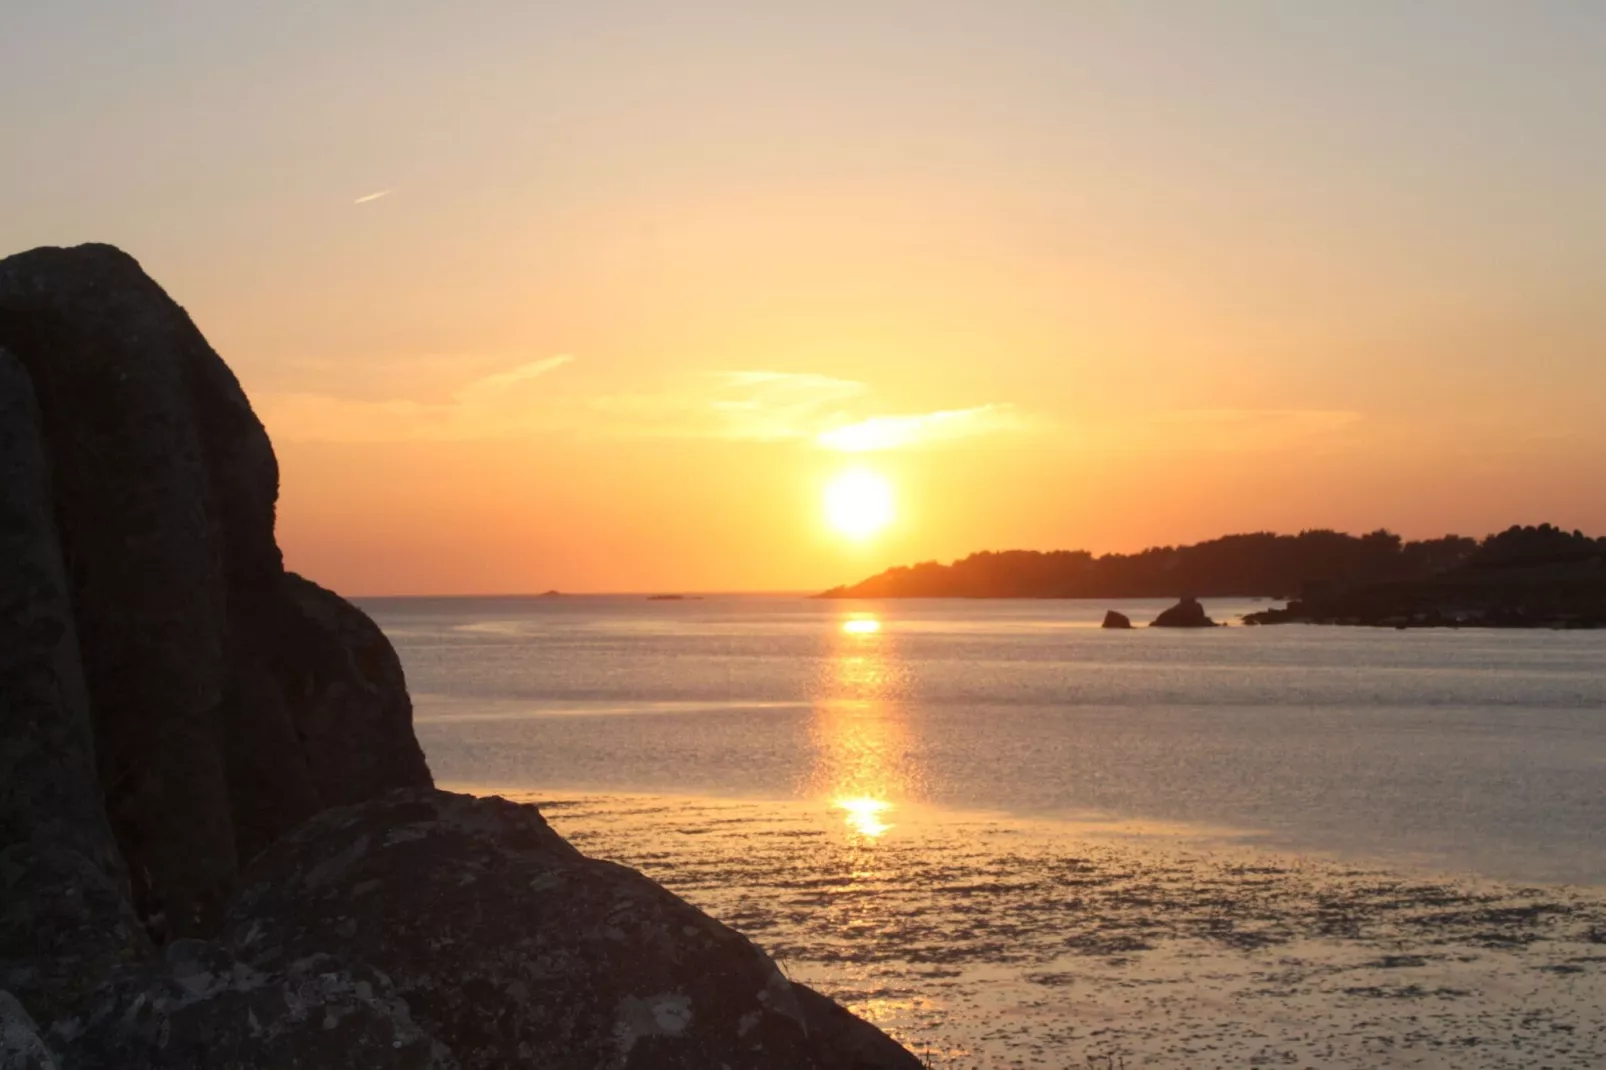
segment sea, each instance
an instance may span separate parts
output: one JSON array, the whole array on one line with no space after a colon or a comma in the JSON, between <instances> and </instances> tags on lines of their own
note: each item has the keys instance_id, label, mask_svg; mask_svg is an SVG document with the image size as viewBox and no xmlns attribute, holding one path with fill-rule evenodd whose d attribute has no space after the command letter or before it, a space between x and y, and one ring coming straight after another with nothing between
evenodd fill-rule
<instances>
[{"instance_id":1,"label":"sea","mask_svg":"<svg viewBox=\"0 0 1606 1070\"><path fill-rule=\"evenodd\" d=\"M1606 632L1241 626L1261 602L1206 601L1219 629L1149 629L1164 601L990 600L834 601L795 595L613 596L364 599L402 657L423 749L441 786L532 801L582 850L636 867L752 938L787 970L886 1028L934 1067L1606 1066ZM1140 625L1128 631L1098 626L1111 608Z\"/></svg>"}]
</instances>

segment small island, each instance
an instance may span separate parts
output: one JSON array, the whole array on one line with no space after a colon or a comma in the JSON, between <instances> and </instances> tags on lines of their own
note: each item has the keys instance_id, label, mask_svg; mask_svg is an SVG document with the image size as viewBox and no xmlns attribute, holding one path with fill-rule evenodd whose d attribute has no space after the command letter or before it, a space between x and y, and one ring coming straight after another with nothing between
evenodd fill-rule
<instances>
[{"instance_id":1,"label":"small island","mask_svg":"<svg viewBox=\"0 0 1606 1070\"><path fill-rule=\"evenodd\" d=\"M1358 536L1329 530L1306 531L1291 535L1262 532L1230 535L1192 545L1155 547L1133 554L1094 555L1085 551L1010 551L977 553L945 565L934 561L892 568L859 582L821 592L819 598L1184 598L1169 619L1206 627L1186 604L1198 598L1267 598L1288 604L1246 615L1246 624L1310 623L1411 627L1606 628L1606 540L1546 524L1512 527L1479 540L1459 535L1410 542L1385 529Z\"/></svg>"}]
</instances>

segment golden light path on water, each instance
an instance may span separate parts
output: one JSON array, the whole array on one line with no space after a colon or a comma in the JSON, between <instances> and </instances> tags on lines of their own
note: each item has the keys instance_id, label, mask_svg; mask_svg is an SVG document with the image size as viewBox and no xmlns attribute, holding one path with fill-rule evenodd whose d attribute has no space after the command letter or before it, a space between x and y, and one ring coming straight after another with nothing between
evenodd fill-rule
<instances>
[{"instance_id":1,"label":"golden light path on water","mask_svg":"<svg viewBox=\"0 0 1606 1070\"><path fill-rule=\"evenodd\" d=\"M800 980L889 1032L935 1070L1142 1066L1154 1070L1231 1070L1274 1062L1348 1070L1406 1069L1507 1070L1516 1066L1606 1066L1605 899L1598 890L1505 886L1432 874L1408 878L1350 862L1279 854L1255 846L1257 830L1087 812L1037 819L932 806L944 786L924 764L932 725L919 705L914 623L845 606L813 633L806 761L781 800L632 795L529 796L582 851L630 865L758 942Z\"/></svg>"},{"instance_id":2,"label":"golden light path on water","mask_svg":"<svg viewBox=\"0 0 1606 1070\"><path fill-rule=\"evenodd\" d=\"M873 613L856 612L840 621L817 693L812 737L816 752L812 793L826 798L840 812L851 835L869 844L895 827L889 817L912 792L917 779L911 767L909 729L894 699L903 674L893 639Z\"/></svg>"},{"instance_id":3,"label":"golden light path on water","mask_svg":"<svg viewBox=\"0 0 1606 1070\"><path fill-rule=\"evenodd\" d=\"M873 839L888 831L892 826L881 820L880 815L891 808L891 804L883 800L868 797L836 798L834 806L846 812L846 821L851 828L863 836Z\"/></svg>"}]
</instances>

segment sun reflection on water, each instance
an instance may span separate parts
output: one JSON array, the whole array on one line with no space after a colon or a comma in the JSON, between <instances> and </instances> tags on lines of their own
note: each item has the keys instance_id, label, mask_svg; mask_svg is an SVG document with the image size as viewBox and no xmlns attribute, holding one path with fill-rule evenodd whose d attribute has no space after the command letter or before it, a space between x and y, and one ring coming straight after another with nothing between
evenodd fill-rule
<instances>
[{"instance_id":1,"label":"sun reflection on water","mask_svg":"<svg viewBox=\"0 0 1606 1070\"><path fill-rule=\"evenodd\" d=\"M902 699L907 690L908 672L899 657L894 636L885 632L881 621L872 613L855 613L834 626L816 692L811 734L815 755L806 793L825 802L842 817L847 835L865 845L874 842L896 826L888 818L914 795L919 772L912 759L912 739Z\"/></svg>"},{"instance_id":2,"label":"sun reflection on water","mask_svg":"<svg viewBox=\"0 0 1606 1070\"><path fill-rule=\"evenodd\" d=\"M874 839L880 836L894 826L883 821L880 816L892 808L892 804L882 799L861 796L857 797L835 799L834 805L839 809L845 811L847 824L855 831L867 838Z\"/></svg>"}]
</instances>

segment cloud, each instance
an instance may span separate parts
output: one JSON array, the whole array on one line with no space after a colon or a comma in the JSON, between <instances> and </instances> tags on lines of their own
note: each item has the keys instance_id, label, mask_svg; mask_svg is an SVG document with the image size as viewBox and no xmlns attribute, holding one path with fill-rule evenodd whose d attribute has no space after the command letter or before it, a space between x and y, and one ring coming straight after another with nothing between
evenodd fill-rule
<instances>
[{"instance_id":1,"label":"cloud","mask_svg":"<svg viewBox=\"0 0 1606 1070\"><path fill-rule=\"evenodd\" d=\"M507 371L491 375L472 382L455 392L454 397L458 403L465 405L494 401L519 384L534 379L574 361L572 355L558 355L519 366Z\"/></svg>"},{"instance_id":2,"label":"cloud","mask_svg":"<svg viewBox=\"0 0 1606 1070\"><path fill-rule=\"evenodd\" d=\"M267 394L258 400L257 411L274 438L289 441L374 442L420 440L457 440L514 437L551 429L547 407L522 388L531 381L574 361L572 356L562 355L531 362L471 382L455 391L450 402L426 403L403 399L372 401L308 394Z\"/></svg>"},{"instance_id":3,"label":"cloud","mask_svg":"<svg viewBox=\"0 0 1606 1070\"><path fill-rule=\"evenodd\" d=\"M713 438L741 441L772 442L812 438L824 426L847 419L841 407L868 392L865 383L812 374L765 371L732 371L703 376L681 388L661 392L608 396L592 400L591 408L605 418L602 426L611 433L627 436Z\"/></svg>"},{"instance_id":4,"label":"cloud","mask_svg":"<svg viewBox=\"0 0 1606 1070\"><path fill-rule=\"evenodd\" d=\"M356 198L352 203L355 205L360 205L374 201L387 196L395 192L393 189L386 189L364 195Z\"/></svg>"},{"instance_id":5,"label":"cloud","mask_svg":"<svg viewBox=\"0 0 1606 1070\"><path fill-rule=\"evenodd\" d=\"M853 452L906 448L1024 427L1028 422L1009 405L990 405L925 413L865 416L862 411L870 388L863 382L818 375L746 369L705 376L677 390L597 398L592 403L593 410L606 418L603 433L632 437L712 438L751 442L808 442L826 449Z\"/></svg>"},{"instance_id":6,"label":"cloud","mask_svg":"<svg viewBox=\"0 0 1606 1070\"><path fill-rule=\"evenodd\" d=\"M846 452L864 452L903 448L1021 428L1026 423L1010 405L990 404L971 408L911 414L877 416L825 430L815 436L815 443L826 448Z\"/></svg>"},{"instance_id":7,"label":"cloud","mask_svg":"<svg viewBox=\"0 0 1606 1070\"><path fill-rule=\"evenodd\" d=\"M530 383L573 361L565 355L522 364L460 386L442 403L407 399L367 400L303 393L263 395L257 409L274 438L289 441L364 442L511 438L561 430L599 437L712 439L756 443L797 442L845 452L900 449L1019 428L1027 423L1009 404L911 414L865 415L869 387L863 382L815 374L757 370L727 371L696 376L667 390L559 400L528 388Z\"/></svg>"}]
</instances>

